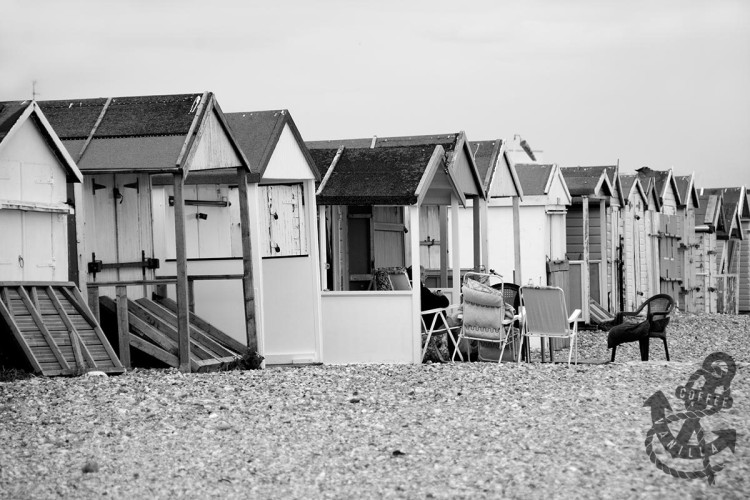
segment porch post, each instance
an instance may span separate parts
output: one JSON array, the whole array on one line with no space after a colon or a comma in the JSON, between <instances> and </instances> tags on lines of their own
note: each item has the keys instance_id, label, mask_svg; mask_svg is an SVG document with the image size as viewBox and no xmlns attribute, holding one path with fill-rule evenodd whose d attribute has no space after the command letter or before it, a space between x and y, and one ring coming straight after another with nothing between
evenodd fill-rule
<instances>
[{"instance_id":1,"label":"porch post","mask_svg":"<svg viewBox=\"0 0 750 500\"><path fill-rule=\"evenodd\" d=\"M459 210L458 199L453 193L451 196L451 215L452 237L452 258L453 298L452 302L456 304L460 302L461 278L460 244L459 223ZM441 242L443 238L441 235Z\"/></svg>"},{"instance_id":2,"label":"porch post","mask_svg":"<svg viewBox=\"0 0 750 500\"><path fill-rule=\"evenodd\" d=\"M521 247L520 236L521 232L520 227L520 201L518 196L514 196L512 199L513 225L514 255L515 283L519 285L523 285L523 279L521 269Z\"/></svg>"},{"instance_id":3,"label":"porch post","mask_svg":"<svg viewBox=\"0 0 750 500\"><path fill-rule=\"evenodd\" d=\"M583 290L582 309L583 319L587 324L589 321L590 280L590 275L589 234L590 230L589 211L589 201L587 196L582 196L582 205L583 209L582 213L583 223L583 263L581 272L582 286Z\"/></svg>"},{"instance_id":4,"label":"porch post","mask_svg":"<svg viewBox=\"0 0 750 500\"><path fill-rule=\"evenodd\" d=\"M412 323L411 327L412 337L412 357L413 363L418 364L422 362L421 355L422 348L421 343L421 307L420 294L421 290L420 281L420 255L419 206L414 205L407 207L410 222L409 241L411 249L412 283Z\"/></svg>"},{"instance_id":5,"label":"porch post","mask_svg":"<svg viewBox=\"0 0 750 500\"><path fill-rule=\"evenodd\" d=\"M184 200L183 189L184 175L181 171L173 175L174 195L175 238L176 246L176 269L177 275L176 290L177 314L178 354L179 371L186 372L191 372L190 357L189 306L187 270Z\"/></svg>"},{"instance_id":6,"label":"porch post","mask_svg":"<svg viewBox=\"0 0 750 500\"><path fill-rule=\"evenodd\" d=\"M448 275L447 271L448 267L448 236L447 211L446 206L439 206L440 256L440 275L439 286L442 288L448 286Z\"/></svg>"},{"instance_id":7,"label":"porch post","mask_svg":"<svg viewBox=\"0 0 750 500\"><path fill-rule=\"evenodd\" d=\"M481 237L480 241L481 257L480 265L484 267L485 271L488 272L490 268L489 265L489 246L488 221L489 201L479 197L480 209L480 227Z\"/></svg>"},{"instance_id":8,"label":"porch post","mask_svg":"<svg viewBox=\"0 0 750 500\"><path fill-rule=\"evenodd\" d=\"M607 226L606 201L602 199L599 204L600 222L601 259L600 270L600 288L602 296L600 298L603 307L610 310L609 303L605 294L608 294L609 290L608 269L607 256L608 258L607 246Z\"/></svg>"},{"instance_id":9,"label":"porch post","mask_svg":"<svg viewBox=\"0 0 750 500\"><path fill-rule=\"evenodd\" d=\"M242 282L243 290L245 323L248 352L252 354L258 352L258 342L255 318L255 301L253 283L252 248L250 236L251 225L250 222L247 177L245 170L239 167L237 171L240 208L240 216L241 236L243 255L243 275Z\"/></svg>"},{"instance_id":10,"label":"porch post","mask_svg":"<svg viewBox=\"0 0 750 500\"><path fill-rule=\"evenodd\" d=\"M472 233L473 245L473 266L475 271L480 271L482 263L482 248L481 243L484 235L482 231L481 222L481 209L480 202L481 196L477 196L472 199L473 204L472 209L472 215L473 229Z\"/></svg>"},{"instance_id":11,"label":"porch post","mask_svg":"<svg viewBox=\"0 0 750 500\"><path fill-rule=\"evenodd\" d=\"M321 290L328 290L328 286L327 239L327 235L326 230L327 226L326 221L326 207L322 205L318 207L318 232L319 254L320 275L321 283Z\"/></svg>"}]
</instances>

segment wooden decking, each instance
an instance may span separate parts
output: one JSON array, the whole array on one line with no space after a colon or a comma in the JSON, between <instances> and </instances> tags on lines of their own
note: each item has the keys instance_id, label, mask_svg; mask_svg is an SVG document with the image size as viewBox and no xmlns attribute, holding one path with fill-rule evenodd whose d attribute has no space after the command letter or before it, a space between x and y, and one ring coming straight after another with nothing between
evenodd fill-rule
<instances>
[{"instance_id":1,"label":"wooden decking","mask_svg":"<svg viewBox=\"0 0 750 500\"><path fill-rule=\"evenodd\" d=\"M79 291L73 283L47 282L0 282L0 320L5 323L28 360L34 372L47 376L80 374L89 370L98 370L107 373L121 373L125 370Z\"/></svg>"},{"instance_id":2,"label":"wooden decking","mask_svg":"<svg viewBox=\"0 0 750 500\"><path fill-rule=\"evenodd\" d=\"M162 298L154 300L142 298L134 301L128 300L129 343L131 347L151 356L172 367L179 367L178 351L177 307L174 301ZM245 346L198 317L191 313L190 318L190 363L191 371L198 372L220 370L228 367L237 362L246 350ZM117 303L109 297L100 297L100 307L112 314L116 314Z\"/></svg>"}]
</instances>

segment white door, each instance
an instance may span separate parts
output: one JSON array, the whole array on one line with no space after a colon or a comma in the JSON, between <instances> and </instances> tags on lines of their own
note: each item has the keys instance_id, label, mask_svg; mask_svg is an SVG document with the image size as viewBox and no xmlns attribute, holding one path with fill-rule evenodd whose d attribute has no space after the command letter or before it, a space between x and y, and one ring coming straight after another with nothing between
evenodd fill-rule
<instances>
[{"instance_id":1,"label":"white door","mask_svg":"<svg viewBox=\"0 0 750 500\"><path fill-rule=\"evenodd\" d=\"M3 243L0 247L0 281L68 281L67 236L67 215L42 212L29 212L13 210L1 210L0 215L0 225L5 235Z\"/></svg>"}]
</instances>

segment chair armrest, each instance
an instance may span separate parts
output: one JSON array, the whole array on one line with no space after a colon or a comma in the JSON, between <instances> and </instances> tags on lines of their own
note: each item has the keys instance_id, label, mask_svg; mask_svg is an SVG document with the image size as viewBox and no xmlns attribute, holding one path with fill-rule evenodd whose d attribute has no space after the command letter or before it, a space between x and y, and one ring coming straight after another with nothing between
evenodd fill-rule
<instances>
[{"instance_id":1,"label":"chair armrest","mask_svg":"<svg viewBox=\"0 0 750 500\"><path fill-rule=\"evenodd\" d=\"M421 315L430 314L441 313L439 312L447 313L453 310L457 309L461 307L459 304L452 304L444 308L436 308L428 310L421 311Z\"/></svg>"},{"instance_id":2,"label":"chair armrest","mask_svg":"<svg viewBox=\"0 0 750 500\"><path fill-rule=\"evenodd\" d=\"M582 312L580 309L575 309L577 310L574 310L570 317L568 319L568 323L572 323L580 317Z\"/></svg>"}]
</instances>

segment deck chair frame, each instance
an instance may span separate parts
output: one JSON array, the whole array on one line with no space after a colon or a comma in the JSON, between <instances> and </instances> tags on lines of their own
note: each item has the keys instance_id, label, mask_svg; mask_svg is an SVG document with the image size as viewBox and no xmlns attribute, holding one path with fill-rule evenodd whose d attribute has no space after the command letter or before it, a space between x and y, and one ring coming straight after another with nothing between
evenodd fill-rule
<instances>
[{"instance_id":1,"label":"deck chair frame","mask_svg":"<svg viewBox=\"0 0 750 500\"><path fill-rule=\"evenodd\" d=\"M569 350L568 365L570 366L575 349L575 365L578 361L578 319L581 314L581 309L576 309L568 318L564 292L560 287L538 286L523 286L520 288L521 306L523 313L523 323L522 328L524 337L567 338L571 340ZM542 332L534 325L537 316L544 316L545 311L547 324L553 327ZM538 292L549 295L549 302L543 307L535 303L535 299L531 297ZM521 361L520 350L517 362Z\"/></svg>"}]
</instances>

